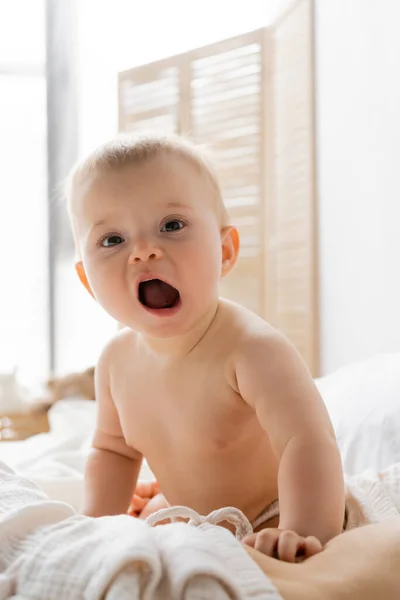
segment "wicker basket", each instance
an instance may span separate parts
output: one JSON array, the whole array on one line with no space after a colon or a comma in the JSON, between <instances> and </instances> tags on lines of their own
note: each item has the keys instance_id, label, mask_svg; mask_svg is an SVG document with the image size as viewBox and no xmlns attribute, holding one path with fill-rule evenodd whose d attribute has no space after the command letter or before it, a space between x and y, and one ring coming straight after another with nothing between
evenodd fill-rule
<instances>
[{"instance_id":1,"label":"wicker basket","mask_svg":"<svg viewBox=\"0 0 400 600\"><path fill-rule=\"evenodd\" d=\"M40 433L45 433L49 432L49 424L47 410L37 410L32 412L14 414L0 415L0 441L20 441Z\"/></svg>"}]
</instances>

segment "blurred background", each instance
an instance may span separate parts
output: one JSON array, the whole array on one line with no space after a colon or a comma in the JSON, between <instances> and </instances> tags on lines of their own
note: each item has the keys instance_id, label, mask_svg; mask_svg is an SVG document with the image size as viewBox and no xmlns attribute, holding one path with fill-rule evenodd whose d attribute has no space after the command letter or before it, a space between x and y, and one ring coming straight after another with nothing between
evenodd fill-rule
<instances>
[{"instance_id":1,"label":"blurred background","mask_svg":"<svg viewBox=\"0 0 400 600\"><path fill-rule=\"evenodd\" d=\"M315 375L330 373L341 366L379 353L400 351L400 300L399 255L400 184L399 171L400 123L400 79L398 73L400 4L395 0L240 0L235 4L220 0L196 2L149 0L148 4L121 0L0 0L0 220L3 245L0 254L0 374L18 366L22 378L32 383L47 379L50 373L65 373L91 366L116 327L79 284L74 272L74 253L62 195L62 184L71 166L93 146L116 133L149 125L187 135L214 148L227 206L242 236L242 259L223 293L249 306L284 331L300 350Z\"/></svg>"}]
</instances>

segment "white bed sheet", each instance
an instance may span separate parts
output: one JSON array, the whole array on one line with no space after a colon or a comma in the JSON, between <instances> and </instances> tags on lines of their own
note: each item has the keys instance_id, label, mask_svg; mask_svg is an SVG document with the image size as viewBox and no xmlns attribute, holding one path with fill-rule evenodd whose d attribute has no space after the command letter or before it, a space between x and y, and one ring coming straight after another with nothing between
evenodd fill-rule
<instances>
[{"instance_id":1,"label":"white bed sheet","mask_svg":"<svg viewBox=\"0 0 400 600\"><path fill-rule=\"evenodd\" d=\"M7 464L18 473L37 483L51 499L63 501L72 505L78 511L82 509L83 495L83 478L86 461L90 448L95 425L96 403L90 401L78 399L72 399L59 402L49 410L50 432L34 436L26 440L18 442L0 442L0 460ZM153 475L145 462L140 475L140 479L152 479Z\"/></svg>"},{"instance_id":2,"label":"white bed sheet","mask_svg":"<svg viewBox=\"0 0 400 600\"><path fill-rule=\"evenodd\" d=\"M347 475L354 475L369 469L380 471L400 461L400 353L376 356L344 367L332 374L317 380L317 384L329 412L336 434L341 453L344 470Z\"/></svg>"},{"instance_id":3,"label":"white bed sheet","mask_svg":"<svg viewBox=\"0 0 400 600\"><path fill-rule=\"evenodd\" d=\"M69 503L79 511L82 505L83 489L83 473L94 429L96 407L94 402L77 399L58 402L49 412L50 433L37 435L21 442L6 442L0 443L0 460L7 464L20 474L36 482L48 495L51 499L64 501Z\"/></svg>"}]
</instances>

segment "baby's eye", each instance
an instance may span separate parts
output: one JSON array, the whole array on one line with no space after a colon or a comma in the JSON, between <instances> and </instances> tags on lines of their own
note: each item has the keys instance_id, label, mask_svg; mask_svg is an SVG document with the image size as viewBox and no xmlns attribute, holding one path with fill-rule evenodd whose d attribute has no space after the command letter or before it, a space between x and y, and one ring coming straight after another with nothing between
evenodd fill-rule
<instances>
[{"instance_id":1,"label":"baby's eye","mask_svg":"<svg viewBox=\"0 0 400 600\"><path fill-rule=\"evenodd\" d=\"M163 224L161 228L161 232L175 232L185 227L186 224L182 221L178 219L171 219Z\"/></svg>"},{"instance_id":2,"label":"baby's eye","mask_svg":"<svg viewBox=\"0 0 400 600\"><path fill-rule=\"evenodd\" d=\"M103 247L112 247L121 244L125 241L123 237L119 235L114 234L106 237L101 240L100 245Z\"/></svg>"}]
</instances>

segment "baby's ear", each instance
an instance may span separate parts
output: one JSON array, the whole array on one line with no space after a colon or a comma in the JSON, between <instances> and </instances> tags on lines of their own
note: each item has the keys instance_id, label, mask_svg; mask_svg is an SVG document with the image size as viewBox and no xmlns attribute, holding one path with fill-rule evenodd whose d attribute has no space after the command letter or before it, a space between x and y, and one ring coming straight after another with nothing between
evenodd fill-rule
<instances>
[{"instance_id":1,"label":"baby's ear","mask_svg":"<svg viewBox=\"0 0 400 600\"><path fill-rule=\"evenodd\" d=\"M226 226L221 231L222 255L221 276L224 277L232 270L236 263L239 254L240 242L238 230L233 226Z\"/></svg>"},{"instance_id":2,"label":"baby's ear","mask_svg":"<svg viewBox=\"0 0 400 600\"><path fill-rule=\"evenodd\" d=\"M81 282L89 293L94 299L94 295L91 288L87 278L86 274L82 261L79 261L75 263L75 269Z\"/></svg>"}]
</instances>

